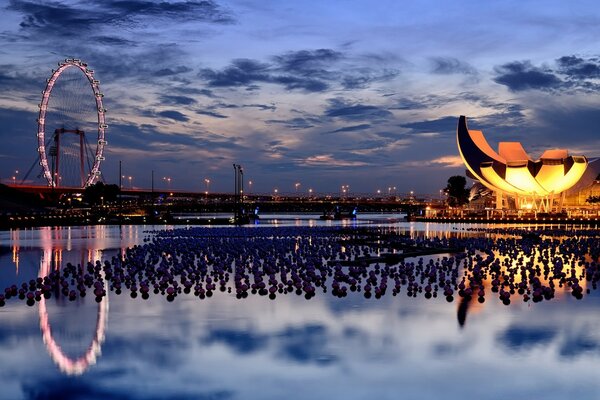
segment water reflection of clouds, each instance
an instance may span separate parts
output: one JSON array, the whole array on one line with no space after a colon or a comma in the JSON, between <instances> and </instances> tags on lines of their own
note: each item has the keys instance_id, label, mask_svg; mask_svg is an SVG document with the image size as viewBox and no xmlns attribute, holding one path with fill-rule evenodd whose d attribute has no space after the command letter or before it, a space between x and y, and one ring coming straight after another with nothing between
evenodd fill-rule
<instances>
[{"instance_id":1,"label":"water reflection of clouds","mask_svg":"<svg viewBox=\"0 0 600 400\"><path fill-rule=\"evenodd\" d=\"M594 389L597 354L580 348L597 347L600 342L585 332L599 331L600 323L588 317L596 308L598 302L584 301L555 307L559 302L548 303L545 307L506 307L500 304L491 304L474 317L463 331L458 328L455 318L455 306L441 301L427 301L404 298L348 302L349 310L341 315L330 309L322 295L308 301L294 296L279 298L274 302L260 298L247 302L224 296L201 302L189 296L170 303L159 297L146 301L119 296L112 299L111 329L104 344L102 361L77 380L41 377L38 385L47 385L46 390L31 383L30 390L55 395L72 394L70 390L81 390L80 395L99 396L109 391L125 398L200 398L211 395L215 398L305 398L310 396L336 398L393 397L388 394L401 390L404 395L416 398L438 398L443 394L452 399L463 394L465 373L478 382L472 393L489 399L491 393L508 394L517 390L524 396L533 395L536 384L550 378L555 386L573 389L585 379L583 388ZM541 332L551 326L554 332L540 345L532 346L532 334L523 331L533 326ZM39 357L31 356L29 360L15 360L30 382L29 367L39 362ZM521 371L527 371L527 382L514 379ZM359 306L361 302L379 304L379 308ZM504 388L493 386L502 381L511 383ZM30 330L29 334L39 341L39 333ZM506 347L510 339L519 346ZM64 391L57 386L60 381L66 384ZM560 398L552 393L545 398ZM151 312L137 313L151 307ZM565 375L565 368L574 368Z\"/></svg>"},{"instance_id":2,"label":"water reflection of clouds","mask_svg":"<svg viewBox=\"0 0 600 400\"><path fill-rule=\"evenodd\" d=\"M568 295L558 301L529 304L514 301L509 308L491 298L483 306L473 302L466 317L468 322L461 330L457 321L458 303L447 303L444 298L430 299L386 296L380 300L366 300L358 294L341 300L321 293L309 301L295 295L279 296L275 302L255 295L241 301L220 292L203 302L192 296L179 296L173 304L158 296L145 301L124 296L111 296L111 322L99 363L79 377L61 377L56 369L48 368L48 357L39 357L42 350L34 312L20 303L1 311L0 348L4 362L0 382L12 398L203 398L210 399L249 398L264 399L287 398L371 398L394 399L399 397L424 399L459 398L465 396L465 381L478 382L468 388L469 397L498 398L519 394L520 398L537 398L541 384L550 382L554 390L544 392L545 399L561 399L570 393L579 393L586 399L600 390L596 365L600 357L600 319L595 316L600 297L593 293L580 302ZM30 256L22 247L22 259ZM63 254L63 262L72 256Z\"/></svg>"},{"instance_id":3,"label":"water reflection of clouds","mask_svg":"<svg viewBox=\"0 0 600 400\"><path fill-rule=\"evenodd\" d=\"M526 349L530 349L535 346L548 344L554 340L557 334L556 328L552 327L521 326L513 325L508 327L505 331L498 335L498 339L499 343L513 351L522 351Z\"/></svg>"}]
</instances>

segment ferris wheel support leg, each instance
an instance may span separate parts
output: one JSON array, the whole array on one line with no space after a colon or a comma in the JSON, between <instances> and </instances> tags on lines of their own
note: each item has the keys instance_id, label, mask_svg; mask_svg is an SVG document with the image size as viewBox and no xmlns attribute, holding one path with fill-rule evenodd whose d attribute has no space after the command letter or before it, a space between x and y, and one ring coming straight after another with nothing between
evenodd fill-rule
<instances>
[{"instance_id":1,"label":"ferris wheel support leg","mask_svg":"<svg viewBox=\"0 0 600 400\"><path fill-rule=\"evenodd\" d=\"M85 183L84 159L84 132L80 132L79 134L80 140L80 172L81 186L84 187Z\"/></svg>"},{"instance_id":2,"label":"ferris wheel support leg","mask_svg":"<svg viewBox=\"0 0 600 400\"><path fill-rule=\"evenodd\" d=\"M59 175L60 149L60 133L56 132L56 148L57 150L56 155L56 159L54 175L53 180L54 178L54 186L59 186Z\"/></svg>"}]
</instances>

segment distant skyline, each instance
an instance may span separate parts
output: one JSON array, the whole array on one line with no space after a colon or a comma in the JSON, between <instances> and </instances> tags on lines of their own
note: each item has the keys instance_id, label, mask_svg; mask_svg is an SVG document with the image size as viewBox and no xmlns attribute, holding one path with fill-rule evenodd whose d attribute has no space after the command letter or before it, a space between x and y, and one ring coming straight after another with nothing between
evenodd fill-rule
<instances>
[{"instance_id":1,"label":"distant skyline","mask_svg":"<svg viewBox=\"0 0 600 400\"><path fill-rule=\"evenodd\" d=\"M155 171L155 187L168 187L164 177L171 178L171 188L206 191L205 179L210 179L210 191L233 191L233 163L242 164L250 191L290 193L298 192L339 192L342 185L350 185L350 192L373 193L395 186L399 193L437 194L450 176L464 173L454 137L459 114L468 116L471 127L483 131L493 147L500 141L521 141L530 154L537 157L546 148L566 148L573 154L600 156L600 52L596 40L600 35L600 10L596 2L532 1L479 2L475 1L209 1L44 1L0 0L0 136L0 177L4 182L18 169L22 175L36 159L36 118L42 90L56 63L68 57L82 59L94 69L105 97L108 144L102 169L106 182L117 183L119 159L135 187L150 187L151 171Z\"/></svg>"}]
</instances>

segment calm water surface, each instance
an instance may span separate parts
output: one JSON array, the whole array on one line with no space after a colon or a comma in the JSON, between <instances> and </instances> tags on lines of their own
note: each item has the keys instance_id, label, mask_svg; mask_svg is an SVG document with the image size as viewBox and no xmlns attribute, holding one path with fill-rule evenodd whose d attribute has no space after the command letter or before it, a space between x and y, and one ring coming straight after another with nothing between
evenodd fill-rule
<instances>
[{"instance_id":1,"label":"calm water surface","mask_svg":"<svg viewBox=\"0 0 600 400\"><path fill-rule=\"evenodd\" d=\"M491 295L485 303L449 303L444 299L407 298L406 294L366 300L361 294L351 294L342 300L323 293L308 301L297 295L278 296L275 301L255 295L239 301L233 295L219 292L204 301L190 295L180 295L171 304L162 296L152 296L147 300L112 293L98 305L91 296L71 302L53 297L30 308L22 301L11 299L0 311L0 399L108 399L399 399L563 399L567 398L600 399L600 296L594 291L579 301L566 294L548 302L503 304ZM149 236L148 230L166 227L137 226L97 227L46 228L0 232L0 288L34 279L42 271L66 264L108 259ZM373 223L359 221L351 224L386 224L413 234L442 235L464 235L463 226L398 222L382 215ZM286 216L261 221L261 225L314 225L333 223Z\"/></svg>"}]
</instances>

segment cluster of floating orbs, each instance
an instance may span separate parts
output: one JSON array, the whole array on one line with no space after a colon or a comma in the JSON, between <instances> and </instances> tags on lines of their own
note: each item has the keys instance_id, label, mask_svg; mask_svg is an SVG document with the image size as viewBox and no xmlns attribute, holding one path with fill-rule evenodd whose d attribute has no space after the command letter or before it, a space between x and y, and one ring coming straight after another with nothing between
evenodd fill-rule
<instances>
[{"instance_id":1,"label":"cluster of floating orbs","mask_svg":"<svg viewBox=\"0 0 600 400\"><path fill-rule=\"evenodd\" d=\"M91 292L98 303L109 291L119 295L126 290L132 298L148 299L152 294L165 296L169 302L182 294L192 294L200 299L209 298L218 292L231 294L240 299L253 295L266 296L274 300L278 295L296 294L309 300L321 291L343 299L351 293L361 293L366 298L380 298L390 291L393 297L405 292L408 297L436 298L442 296L451 303L456 295L467 300L475 298L482 304L490 290L507 306L517 294L525 301L537 302L552 299L558 289L569 290L574 297L580 300L590 284L595 290L600 277L598 260L600 253L597 237L586 231L586 236L551 236L550 230L541 235L527 235L515 230L497 230L485 237L455 238L414 238L374 228L302 227L281 228L195 228L156 232L140 244L127 249L124 254L102 262L88 263L85 267L68 264L62 269L23 284L8 286L0 297L0 307L9 299L17 297L32 306L43 297L62 296L72 301ZM374 256L386 251L390 252L403 247L416 248L465 248L463 252L434 259L406 259L390 265L370 262Z\"/></svg>"}]
</instances>

